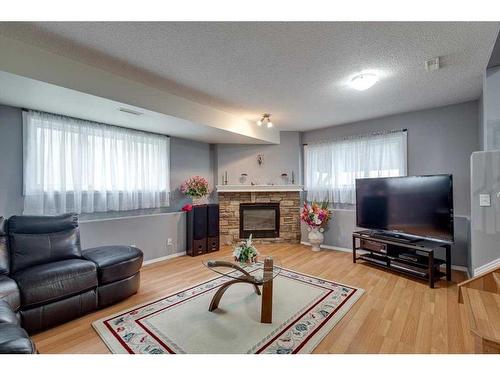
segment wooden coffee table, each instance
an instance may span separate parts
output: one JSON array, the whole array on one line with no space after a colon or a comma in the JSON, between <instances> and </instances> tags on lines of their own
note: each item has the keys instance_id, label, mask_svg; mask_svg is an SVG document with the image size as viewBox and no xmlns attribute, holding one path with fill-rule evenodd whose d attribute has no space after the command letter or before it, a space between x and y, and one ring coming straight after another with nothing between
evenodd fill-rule
<instances>
[{"instance_id":1,"label":"wooden coffee table","mask_svg":"<svg viewBox=\"0 0 500 375\"><path fill-rule=\"evenodd\" d=\"M201 261L204 265L215 272L227 277L228 281L221 285L213 297L209 307L209 311L213 311L218 308L221 298L230 286L239 283L247 283L252 285L256 294L261 296L261 323L272 323L273 280L281 271L281 267L276 265L277 261L271 257L260 257L264 260L248 264L242 264L238 262L229 260L207 260ZM262 285L262 292L258 287Z\"/></svg>"}]
</instances>

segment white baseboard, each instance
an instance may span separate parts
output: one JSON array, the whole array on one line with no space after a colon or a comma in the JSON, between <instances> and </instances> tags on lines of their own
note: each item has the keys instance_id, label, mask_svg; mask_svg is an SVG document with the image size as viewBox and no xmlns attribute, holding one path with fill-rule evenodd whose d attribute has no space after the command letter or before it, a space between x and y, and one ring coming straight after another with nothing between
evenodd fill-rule
<instances>
[{"instance_id":1,"label":"white baseboard","mask_svg":"<svg viewBox=\"0 0 500 375\"><path fill-rule=\"evenodd\" d=\"M331 250L335 250L339 251L352 253L352 249L340 247L328 245L323 244L319 246L321 247L320 248ZM302 245L311 246L310 242L302 241L301 242Z\"/></svg>"},{"instance_id":2,"label":"white baseboard","mask_svg":"<svg viewBox=\"0 0 500 375\"><path fill-rule=\"evenodd\" d=\"M352 249L322 244L321 246L320 244L320 248L330 250L335 250L339 251L352 253ZM468 278L470 278L470 275L467 267L464 266L452 265L452 269L455 270L463 272L467 274ZM305 241L301 241L301 245L311 246L310 242Z\"/></svg>"},{"instance_id":3,"label":"white baseboard","mask_svg":"<svg viewBox=\"0 0 500 375\"><path fill-rule=\"evenodd\" d=\"M143 262L143 266L145 266L162 261L167 260L178 257L186 255L186 254L185 250L184 252L180 252L176 253L161 257L156 258L149 260Z\"/></svg>"},{"instance_id":4,"label":"white baseboard","mask_svg":"<svg viewBox=\"0 0 500 375\"><path fill-rule=\"evenodd\" d=\"M486 264L481 266L474 269L474 276L477 276L487 272L495 268L500 266L500 258L498 258Z\"/></svg>"}]
</instances>

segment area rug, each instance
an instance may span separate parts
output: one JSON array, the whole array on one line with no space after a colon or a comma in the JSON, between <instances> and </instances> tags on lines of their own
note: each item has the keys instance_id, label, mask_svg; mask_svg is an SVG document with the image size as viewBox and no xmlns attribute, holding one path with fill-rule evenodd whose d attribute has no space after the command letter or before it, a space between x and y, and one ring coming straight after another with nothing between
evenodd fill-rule
<instances>
[{"instance_id":1,"label":"area rug","mask_svg":"<svg viewBox=\"0 0 500 375\"><path fill-rule=\"evenodd\" d=\"M273 324L260 324L260 298L249 284L236 284L230 287L224 295L217 310L209 312L208 307L213 296L221 284L228 280L228 276L220 276L150 303L138 306L92 323L94 328L108 347L114 353L147 354L203 353L210 354L252 353L259 354L283 354L310 353L344 316L363 293L362 289L349 286L282 268L281 273L274 279L273 302Z\"/></svg>"}]
</instances>

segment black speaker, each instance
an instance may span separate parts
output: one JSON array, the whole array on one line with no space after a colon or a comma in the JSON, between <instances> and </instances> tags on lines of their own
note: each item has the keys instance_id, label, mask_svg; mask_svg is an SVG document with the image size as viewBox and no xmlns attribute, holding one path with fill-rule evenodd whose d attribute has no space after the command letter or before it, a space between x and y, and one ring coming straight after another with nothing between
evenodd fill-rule
<instances>
[{"instance_id":1,"label":"black speaker","mask_svg":"<svg viewBox=\"0 0 500 375\"><path fill-rule=\"evenodd\" d=\"M208 216L207 239L207 252L215 251L219 251L219 204L208 204L207 209Z\"/></svg>"},{"instance_id":2,"label":"black speaker","mask_svg":"<svg viewBox=\"0 0 500 375\"><path fill-rule=\"evenodd\" d=\"M195 205L191 211L187 212L186 222L187 234L186 254L193 256L204 254L207 250L207 212L207 205Z\"/></svg>"}]
</instances>

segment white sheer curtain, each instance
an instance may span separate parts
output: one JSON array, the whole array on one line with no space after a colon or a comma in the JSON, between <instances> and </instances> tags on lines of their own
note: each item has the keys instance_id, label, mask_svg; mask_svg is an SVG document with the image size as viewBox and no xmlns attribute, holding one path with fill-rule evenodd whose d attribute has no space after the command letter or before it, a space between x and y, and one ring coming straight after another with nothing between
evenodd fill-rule
<instances>
[{"instance_id":1,"label":"white sheer curtain","mask_svg":"<svg viewBox=\"0 0 500 375\"><path fill-rule=\"evenodd\" d=\"M403 176L407 174L407 131L395 131L377 135L365 136L307 145L304 150L305 176L305 186L308 200L322 201L327 200L333 203L342 203L355 204L355 178Z\"/></svg>"},{"instance_id":2,"label":"white sheer curtain","mask_svg":"<svg viewBox=\"0 0 500 375\"><path fill-rule=\"evenodd\" d=\"M67 212L86 213L151 208L168 205L169 187L169 137L52 114L33 111L24 112L24 214L55 214Z\"/></svg>"}]
</instances>

